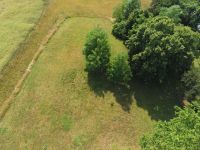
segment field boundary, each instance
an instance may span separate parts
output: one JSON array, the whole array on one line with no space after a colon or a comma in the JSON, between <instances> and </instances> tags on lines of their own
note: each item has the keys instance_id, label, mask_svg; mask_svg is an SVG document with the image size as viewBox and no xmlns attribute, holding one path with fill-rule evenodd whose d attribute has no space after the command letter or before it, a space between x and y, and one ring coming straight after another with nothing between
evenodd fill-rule
<instances>
[{"instance_id":1,"label":"field boundary","mask_svg":"<svg viewBox=\"0 0 200 150\"><path fill-rule=\"evenodd\" d=\"M22 86L24 81L26 78L30 73L33 66L36 62L40 55L43 51L45 47L45 46L53 36L59 28L61 25L66 19L67 18L60 17L62 18L58 18L56 22L48 32L48 33L43 39L38 49L34 55L26 70L22 76L20 80L19 79L11 94L3 103L1 106L0 111L0 121L2 120L6 113L12 103L12 101L14 98L19 92Z\"/></svg>"}]
</instances>

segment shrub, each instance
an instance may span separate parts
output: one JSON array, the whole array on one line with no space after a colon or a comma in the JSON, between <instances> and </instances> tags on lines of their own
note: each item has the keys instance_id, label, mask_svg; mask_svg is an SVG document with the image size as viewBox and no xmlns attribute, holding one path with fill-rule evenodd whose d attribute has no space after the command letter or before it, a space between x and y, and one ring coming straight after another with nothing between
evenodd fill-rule
<instances>
[{"instance_id":1,"label":"shrub","mask_svg":"<svg viewBox=\"0 0 200 150\"><path fill-rule=\"evenodd\" d=\"M131 80L132 76L131 70L129 65L128 63L127 56L121 54L119 55L113 59L114 60L110 63L107 73L108 79L114 83L126 84Z\"/></svg>"},{"instance_id":2,"label":"shrub","mask_svg":"<svg viewBox=\"0 0 200 150\"><path fill-rule=\"evenodd\" d=\"M176 108L176 117L167 122L166 121L157 123L157 124L152 132L152 133L146 135L142 138L140 143L142 150L194 150L199 150L200 146L200 106L199 102L194 102L194 103L183 109L179 108Z\"/></svg>"},{"instance_id":3,"label":"shrub","mask_svg":"<svg viewBox=\"0 0 200 150\"><path fill-rule=\"evenodd\" d=\"M110 57L110 46L108 42L108 38L106 33L100 28L96 28L88 34L86 42L84 48L83 52L85 56L86 62L86 70L90 73L105 73L106 70L109 63Z\"/></svg>"},{"instance_id":4,"label":"shrub","mask_svg":"<svg viewBox=\"0 0 200 150\"><path fill-rule=\"evenodd\" d=\"M146 22L140 26L132 31L130 36L125 45L129 48L129 59L132 71L134 75L144 80L148 81L152 80L160 82L169 78L170 77L175 77L179 78L185 71L189 70L194 58L193 52L197 51L199 46L200 36L198 33L194 32L188 27L179 26L175 26L172 20L167 17L155 17L150 19Z\"/></svg>"},{"instance_id":5,"label":"shrub","mask_svg":"<svg viewBox=\"0 0 200 150\"><path fill-rule=\"evenodd\" d=\"M199 99L200 95L200 69L199 67L195 67L193 66L190 70L183 75L182 80L184 92L185 99L189 100L190 101L191 101L195 99Z\"/></svg>"}]
</instances>

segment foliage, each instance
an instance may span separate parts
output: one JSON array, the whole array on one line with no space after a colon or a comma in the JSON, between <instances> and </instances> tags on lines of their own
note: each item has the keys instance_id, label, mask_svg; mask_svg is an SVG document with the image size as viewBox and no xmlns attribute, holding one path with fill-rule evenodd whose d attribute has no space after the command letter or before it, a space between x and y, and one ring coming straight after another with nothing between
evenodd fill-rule
<instances>
[{"instance_id":1,"label":"foliage","mask_svg":"<svg viewBox=\"0 0 200 150\"><path fill-rule=\"evenodd\" d=\"M191 1L185 0L180 0L180 5L183 10L183 14L182 21L183 24L191 27L196 30L197 30L197 26L200 22L200 1L198 0L189 0Z\"/></svg>"},{"instance_id":2,"label":"foliage","mask_svg":"<svg viewBox=\"0 0 200 150\"><path fill-rule=\"evenodd\" d=\"M183 25L189 26L196 30L197 28L198 23L200 23L200 1L198 0L189 0L191 1L185 0L153 0L152 3L151 9L150 10L155 14L153 15L158 15L163 8L161 7L170 7L174 5L179 5L183 12L183 14L181 18L181 23L185 24ZM174 15L178 15L176 13L178 12L174 11Z\"/></svg>"},{"instance_id":3,"label":"foliage","mask_svg":"<svg viewBox=\"0 0 200 150\"><path fill-rule=\"evenodd\" d=\"M199 99L200 93L200 68L198 67L194 67L194 66L187 72L186 72L182 78L183 87L185 96L185 100L186 99L191 101L195 99Z\"/></svg>"},{"instance_id":4,"label":"foliage","mask_svg":"<svg viewBox=\"0 0 200 150\"><path fill-rule=\"evenodd\" d=\"M173 5L178 5L179 4L179 0L152 0L151 9L152 12L156 15L158 15L162 7L169 7Z\"/></svg>"},{"instance_id":5,"label":"foliage","mask_svg":"<svg viewBox=\"0 0 200 150\"><path fill-rule=\"evenodd\" d=\"M146 22L144 21L152 15L147 11L143 11L138 9L136 10L135 10L129 15L128 19L124 20L123 20L120 22L115 22L114 26L113 27L112 33L115 37L124 41L127 40L129 32L132 28L135 28L144 22Z\"/></svg>"},{"instance_id":6,"label":"foliage","mask_svg":"<svg viewBox=\"0 0 200 150\"><path fill-rule=\"evenodd\" d=\"M86 62L86 70L90 73L105 73L106 70L109 63L110 55L110 46L108 42L108 38L106 33L100 28L98 27L93 30L88 34L84 49L83 51L85 56Z\"/></svg>"},{"instance_id":7,"label":"foliage","mask_svg":"<svg viewBox=\"0 0 200 150\"><path fill-rule=\"evenodd\" d=\"M194 103L183 109L179 108L176 108L177 112L176 113L176 117L167 122L159 122L155 127L152 133L146 135L141 139L141 143L140 144L142 149L145 150L199 150L200 146L200 103L198 102L194 102Z\"/></svg>"},{"instance_id":8,"label":"foliage","mask_svg":"<svg viewBox=\"0 0 200 150\"><path fill-rule=\"evenodd\" d=\"M137 28L132 28L131 35L127 41L126 45L129 49L129 59L132 71L134 75L144 80L152 80L161 82L169 77L169 76L174 77L180 77L183 73L189 69L193 61L193 52L198 49L200 39L199 34L194 32L188 27L179 26L175 26L172 20L167 17L156 17L148 19L148 21L141 25Z\"/></svg>"},{"instance_id":9,"label":"foliage","mask_svg":"<svg viewBox=\"0 0 200 150\"><path fill-rule=\"evenodd\" d=\"M112 32L113 35L117 38L121 40L126 40L127 38L126 22L127 21L122 21L120 22L116 22L113 27Z\"/></svg>"},{"instance_id":10,"label":"foliage","mask_svg":"<svg viewBox=\"0 0 200 150\"><path fill-rule=\"evenodd\" d=\"M183 12L179 5L174 5L168 8L166 7L161 8L159 15L162 16L166 16L174 20L175 23L180 23L181 21L181 17L183 14Z\"/></svg>"},{"instance_id":11,"label":"foliage","mask_svg":"<svg viewBox=\"0 0 200 150\"><path fill-rule=\"evenodd\" d=\"M122 22L120 21L124 20L128 19L129 15L134 11L138 9L140 9L141 6L140 1L141 0L125 0L121 3L123 4L118 5L115 9L113 15L113 17L115 17L117 22Z\"/></svg>"},{"instance_id":12,"label":"foliage","mask_svg":"<svg viewBox=\"0 0 200 150\"><path fill-rule=\"evenodd\" d=\"M129 64L128 65L128 60L127 56L121 54L114 58L114 59L110 64L110 65L107 72L108 79L114 83L119 83L126 84L131 80L132 76L131 70Z\"/></svg>"}]
</instances>

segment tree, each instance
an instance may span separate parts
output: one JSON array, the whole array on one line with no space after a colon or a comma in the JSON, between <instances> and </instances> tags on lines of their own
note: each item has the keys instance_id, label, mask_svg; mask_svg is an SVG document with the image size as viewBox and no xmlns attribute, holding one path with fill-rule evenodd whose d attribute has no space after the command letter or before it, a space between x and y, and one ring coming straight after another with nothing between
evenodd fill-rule
<instances>
[{"instance_id":1,"label":"tree","mask_svg":"<svg viewBox=\"0 0 200 150\"><path fill-rule=\"evenodd\" d=\"M200 146L200 103L198 102L194 102L194 103L188 106L183 109L179 108L176 108L176 117L167 122L166 121L157 123L157 124L152 132L146 135L142 138L140 143L142 150L199 150Z\"/></svg>"},{"instance_id":2,"label":"tree","mask_svg":"<svg viewBox=\"0 0 200 150\"><path fill-rule=\"evenodd\" d=\"M86 62L86 70L90 73L105 73L106 70L109 63L110 57L110 46L108 42L108 38L106 33L100 28L98 27L93 30L88 34L86 42L84 48L83 52L85 56Z\"/></svg>"},{"instance_id":3,"label":"tree","mask_svg":"<svg viewBox=\"0 0 200 150\"><path fill-rule=\"evenodd\" d=\"M152 0L151 9L150 10L155 14L153 15L158 15L162 7L169 7L173 5L178 5L179 4L179 0Z\"/></svg>"},{"instance_id":4,"label":"tree","mask_svg":"<svg viewBox=\"0 0 200 150\"><path fill-rule=\"evenodd\" d=\"M123 0L123 2L115 8L113 15L114 18L116 18L116 22L122 22L120 21L124 20L128 19L129 15L134 11L141 8L140 0Z\"/></svg>"},{"instance_id":5,"label":"tree","mask_svg":"<svg viewBox=\"0 0 200 150\"><path fill-rule=\"evenodd\" d=\"M183 16L183 12L179 5L174 5L168 8L166 7L162 7L159 14L161 16L166 16L174 20L175 23L181 23L181 17Z\"/></svg>"},{"instance_id":6,"label":"tree","mask_svg":"<svg viewBox=\"0 0 200 150\"><path fill-rule=\"evenodd\" d=\"M149 11L145 11L137 9L133 11L126 20L123 20L119 22L115 22L114 26L113 27L112 33L115 37L124 41L127 40L129 32L132 28L137 28L137 26L138 26L147 20L147 18L151 17L151 13L147 12Z\"/></svg>"},{"instance_id":7,"label":"tree","mask_svg":"<svg viewBox=\"0 0 200 150\"><path fill-rule=\"evenodd\" d=\"M150 10L154 13L155 16L158 15L163 8L163 7L166 8L170 7L174 5L179 5L183 12L183 14L181 18L181 23L187 26L189 26L191 27L195 30L197 30L197 26L200 22L200 1L198 0L153 0L152 3L152 5ZM173 14L176 15L176 12Z\"/></svg>"},{"instance_id":8,"label":"tree","mask_svg":"<svg viewBox=\"0 0 200 150\"><path fill-rule=\"evenodd\" d=\"M170 77L180 78L183 73L189 69L193 61L194 57L194 52L198 50L199 46L200 39L200 35L197 33L192 31L189 27L177 26L174 23L170 18L166 17L155 17L148 20L148 21L141 25L137 28L132 28L131 34L129 38L126 42L126 46L128 47L129 51L129 61L133 75L142 79L143 80L148 81L152 80L160 82L164 81Z\"/></svg>"},{"instance_id":9,"label":"tree","mask_svg":"<svg viewBox=\"0 0 200 150\"><path fill-rule=\"evenodd\" d=\"M126 84L131 80L132 76L131 70L129 65L128 62L127 56L121 54L119 55L113 59L113 60L110 64L107 72L108 80L109 80L114 83L122 84Z\"/></svg>"},{"instance_id":10,"label":"tree","mask_svg":"<svg viewBox=\"0 0 200 150\"><path fill-rule=\"evenodd\" d=\"M198 67L192 66L190 70L183 75L182 80L183 87L184 93L184 98L190 101L197 99L200 99L200 69L198 65Z\"/></svg>"},{"instance_id":11,"label":"tree","mask_svg":"<svg viewBox=\"0 0 200 150\"><path fill-rule=\"evenodd\" d=\"M192 27L195 30L197 30L197 26L200 22L200 1L198 0L193 0L187 1L189 0L180 0L180 5L183 11L182 22L184 25Z\"/></svg>"}]
</instances>

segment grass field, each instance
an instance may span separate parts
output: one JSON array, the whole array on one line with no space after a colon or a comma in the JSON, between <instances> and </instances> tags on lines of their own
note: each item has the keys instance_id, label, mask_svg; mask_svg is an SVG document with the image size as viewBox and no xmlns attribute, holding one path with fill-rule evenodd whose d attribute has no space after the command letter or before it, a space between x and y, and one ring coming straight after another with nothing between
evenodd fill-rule
<instances>
[{"instance_id":1,"label":"grass field","mask_svg":"<svg viewBox=\"0 0 200 150\"><path fill-rule=\"evenodd\" d=\"M11 64L20 64L15 67L8 67L8 77L16 76L16 78L9 78L13 80L5 80L2 85L13 85L20 76L22 71L26 66L42 38L46 35L51 27L59 16L69 17L62 25L46 46L40 57L34 66L21 91L15 99L9 110L0 123L0 149L39 149L100 150L139 150L138 141L142 134L151 130L154 123L158 120L166 120L173 116L173 108L176 96L173 88L152 86L150 88L135 81L133 84L133 89L127 89L123 87L116 87L108 83L100 77L96 78L88 77L84 69L84 58L82 54L82 50L87 33L96 26L102 27L109 34L109 38L112 48L112 54L115 55L126 50L122 43L114 38L111 34L112 24L109 19L112 15L112 8L121 0L103 0L99 1L89 0L52 0L47 7L44 15L18 56ZM6 97L5 95L0 93L0 97ZM147 1L143 1L146 6L147 7ZM5 90L0 85L0 90ZM14 63L15 61L21 63Z\"/></svg>"},{"instance_id":2,"label":"grass field","mask_svg":"<svg viewBox=\"0 0 200 150\"><path fill-rule=\"evenodd\" d=\"M29 0L1 0L0 3L0 31L0 72L3 67L9 60L10 58L17 49L18 48L20 43L22 43L27 35L33 27L35 23L38 19L41 13L43 6L43 0L33 0L35 1Z\"/></svg>"}]
</instances>

